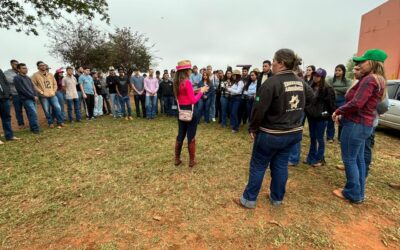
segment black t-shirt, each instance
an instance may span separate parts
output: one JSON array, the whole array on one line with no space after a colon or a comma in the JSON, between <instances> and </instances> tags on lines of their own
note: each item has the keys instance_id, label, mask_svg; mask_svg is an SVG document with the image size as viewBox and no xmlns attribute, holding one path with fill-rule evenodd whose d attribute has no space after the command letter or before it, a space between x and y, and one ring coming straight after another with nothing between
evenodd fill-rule
<instances>
[{"instance_id":1,"label":"black t-shirt","mask_svg":"<svg viewBox=\"0 0 400 250\"><path fill-rule=\"evenodd\" d=\"M94 80L94 84L96 89L96 92L99 96L101 93L101 83L99 79L95 79L97 80Z\"/></svg>"},{"instance_id":2,"label":"black t-shirt","mask_svg":"<svg viewBox=\"0 0 400 250\"><path fill-rule=\"evenodd\" d=\"M129 93L129 86L127 82L127 77L125 76L123 77L118 77L118 88L120 95L124 97L125 95L126 97Z\"/></svg>"},{"instance_id":3,"label":"black t-shirt","mask_svg":"<svg viewBox=\"0 0 400 250\"><path fill-rule=\"evenodd\" d=\"M75 77L77 82L79 83L79 77L80 75L79 74L75 74L74 77ZM80 92L81 92L80 85L81 84L77 84L76 87L77 91Z\"/></svg>"},{"instance_id":4,"label":"black t-shirt","mask_svg":"<svg viewBox=\"0 0 400 250\"><path fill-rule=\"evenodd\" d=\"M107 76L106 81L107 85L109 89L109 93L111 94L115 94L117 93L116 90L116 86L119 82L119 80L117 76Z\"/></svg>"}]
</instances>

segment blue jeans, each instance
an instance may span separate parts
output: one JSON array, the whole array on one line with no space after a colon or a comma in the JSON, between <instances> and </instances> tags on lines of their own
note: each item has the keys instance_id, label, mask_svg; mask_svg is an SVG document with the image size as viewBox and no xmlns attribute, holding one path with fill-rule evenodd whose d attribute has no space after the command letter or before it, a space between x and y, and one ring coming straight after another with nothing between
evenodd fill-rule
<instances>
[{"instance_id":1,"label":"blue jeans","mask_svg":"<svg viewBox=\"0 0 400 250\"><path fill-rule=\"evenodd\" d=\"M309 122L310 144L309 152L306 160L308 164L315 164L323 160L324 160L325 142L324 138L325 130L327 126L327 122L326 120L318 119L314 119L309 117L308 122Z\"/></svg>"},{"instance_id":2,"label":"blue jeans","mask_svg":"<svg viewBox=\"0 0 400 250\"><path fill-rule=\"evenodd\" d=\"M15 111L16 118L19 126L24 126L23 112L22 110L23 106L23 102L19 96L20 95L14 95L12 96L13 100L13 103Z\"/></svg>"},{"instance_id":3,"label":"blue jeans","mask_svg":"<svg viewBox=\"0 0 400 250\"><path fill-rule=\"evenodd\" d=\"M67 99L68 113L68 117L70 122L72 122L73 118L72 113L72 106L74 106L75 115L76 117L76 121L81 121L80 103L78 98L74 99Z\"/></svg>"},{"instance_id":4,"label":"blue jeans","mask_svg":"<svg viewBox=\"0 0 400 250\"><path fill-rule=\"evenodd\" d=\"M251 114L253 106L254 100L255 99L246 99L246 103L247 117L248 115L247 120L249 121L251 118Z\"/></svg>"},{"instance_id":5,"label":"blue jeans","mask_svg":"<svg viewBox=\"0 0 400 250\"><path fill-rule=\"evenodd\" d=\"M88 112L86 104L84 100L83 99L83 95L81 91L76 92L78 93L79 103L80 101L80 107L82 107L83 105L84 110L84 114L85 114L87 118L88 116Z\"/></svg>"},{"instance_id":6,"label":"blue jeans","mask_svg":"<svg viewBox=\"0 0 400 250\"><path fill-rule=\"evenodd\" d=\"M335 125L333 120L332 119L328 119L327 130L327 140L333 140L335 136ZM346 101L344 96L338 96L340 97L336 97L336 101L335 102L336 108L338 108L344 105ZM338 128L338 140L340 141L341 125L339 125Z\"/></svg>"},{"instance_id":7,"label":"blue jeans","mask_svg":"<svg viewBox=\"0 0 400 250\"><path fill-rule=\"evenodd\" d=\"M265 172L269 164L271 171L270 196L271 201L282 201L284 197L286 189L286 184L288 177L288 161L290 150L294 144L298 143L302 138L302 133L298 133L286 135L275 135L259 132L256 136L253 147L252 157L250 163L250 170L248 183L242 196L242 200L255 203L263 182Z\"/></svg>"},{"instance_id":8,"label":"blue jeans","mask_svg":"<svg viewBox=\"0 0 400 250\"><path fill-rule=\"evenodd\" d=\"M156 108L157 100L157 96L146 96L146 116L148 119L152 119L155 118L156 114Z\"/></svg>"},{"instance_id":9,"label":"blue jeans","mask_svg":"<svg viewBox=\"0 0 400 250\"><path fill-rule=\"evenodd\" d=\"M174 103L174 97L172 96L163 96L162 98L164 106L164 112L169 116L173 116L172 107L172 106Z\"/></svg>"},{"instance_id":10,"label":"blue jeans","mask_svg":"<svg viewBox=\"0 0 400 250\"><path fill-rule=\"evenodd\" d=\"M0 114L2 122L3 132L4 130L4 135L6 140L10 140L14 137L11 125L10 105L10 101L7 99L0 99Z\"/></svg>"},{"instance_id":11,"label":"blue jeans","mask_svg":"<svg viewBox=\"0 0 400 250\"><path fill-rule=\"evenodd\" d=\"M372 160L372 151L373 145L372 141L375 133L375 126L372 131L371 136L368 137L365 142L364 156L366 168L366 177L368 177L370 165Z\"/></svg>"},{"instance_id":12,"label":"blue jeans","mask_svg":"<svg viewBox=\"0 0 400 250\"><path fill-rule=\"evenodd\" d=\"M208 123L210 122L211 114L210 112L211 110L212 101L210 96L209 95L207 99L203 99L199 100L199 106L198 104L199 114L199 122L200 120L202 115L204 114L204 120L207 124Z\"/></svg>"},{"instance_id":13,"label":"blue jeans","mask_svg":"<svg viewBox=\"0 0 400 250\"><path fill-rule=\"evenodd\" d=\"M65 93L62 91L57 91L56 93L61 111L62 119L63 117L63 123L66 119L65 109L64 107L66 96L65 98Z\"/></svg>"},{"instance_id":14,"label":"blue jeans","mask_svg":"<svg viewBox=\"0 0 400 250\"><path fill-rule=\"evenodd\" d=\"M240 122L238 117L238 113L241 102L242 101L241 96L233 96L231 97L230 106L231 113L230 116L230 123L232 130L238 131L239 130Z\"/></svg>"},{"instance_id":15,"label":"blue jeans","mask_svg":"<svg viewBox=\"0 0 400 250\"><path fill-rule=\"evenodd\" d=\"M342 122L343 127L341 137L341 149L342 159L345 166L346 178L346 183L343 192L345 198L353 202L363 201L365 197L365 186L366 172L365 157L364 153L366 140L371 136L373 127L365 126L364 125L348 121L344 119Z\"/></svg>"},{"instance_id":16,"label":"blue jeans","mask_svg":"<svg viewBox=\"0 0 400 250\"><path fill-rule=\"evenodd\" d=\"M31 132L38 133L39 131L39 125L37 111L36 103L34 100L28 99L23 101L23 104L26 111L29 122Z\"/></svg>"},{"instance_id":17,"label":"blue jeans","mask_svg":"<svg viewBox=\"0 0 400 250\"><path fill-rule=\"evenodd\" d=\"M229 98L224 96L221 96L221 124L222 126L226 126L227 124L227 115L229 112Z\"/></svg>"},{"instance_id":18,"label":"blue jeans","mask_svg":"<svg viewBox=\"0 0 400 250\"><path fill-rule=\"evenodd\" d=\"M209 102L209 106L208 111L209 115L208 120L213 119L215 119L216 111L216 94L217 93L213 92L208 97L207 101ZM206 111L207 109L207 103L206 105Z\"/></svg>"},{"instance_id":19,"label":"blue jeans","mask_svg":"<svg viewBox=\"0 0 400 250\"><path fill-rule=\"evenodd\" d=\"M131 115L131 108L130 99L129 95L125 96L122 97L120 95L119 97L121 108L121 112L124 117L127 115L130 117ZM125 104L127 109L127 113L126 115Z\"/></svg>"},{"instance_id":20,"label":"blue jeans","mask_svg":"<svg viewBox=\"0 0 400 250\"><path fill-rule=\"evenodd\" d=\"M293 146L290 153L289 159L289 163L296 165L298 165L300 163L301 151L301 141L293 145ZM302 118L303 127L304 125L305 119L305 115L303 112L301 120Z\"/></svg>"},{"instance_id":21,"label":"blue jeans","mask_svg":"<svg viewBox=\"0 0 400 250\"><path fill-rule=\"evenodd\" d=\"M111 93L110 96L111 107L111 111L113 115L113 117L120 116L121 116L121 106L118 95L114 93Z\"/></svg>"},{"instance_id":22,"label":"blue jeans","mask_svg":"<svg viewBox=\"0 0 400 250\"><path fill-rule=\"evenodd\" d=\"M63 119L61 113L61 108L60 108L57 96L52 96L54 97L39 97L41 104L47 120L48 124L50 125L54 123L52 113L51 115L50 109L50 107L51 105L54 110L56 119L57 119L57 124L59 124L63 123Z\"/></svg>"}]
</instances>

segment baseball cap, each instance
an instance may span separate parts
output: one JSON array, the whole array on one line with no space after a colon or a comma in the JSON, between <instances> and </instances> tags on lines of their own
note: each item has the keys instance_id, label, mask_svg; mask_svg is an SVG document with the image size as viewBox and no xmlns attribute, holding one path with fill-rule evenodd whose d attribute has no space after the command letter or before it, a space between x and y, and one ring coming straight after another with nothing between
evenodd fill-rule
<instances>
[{"instance_id":1,"label":"baseball cap","mask_svg":"<svg viewBox=\"0 0 400 250\"><path fill-rule=\"evenodd\" d=\"M353 57L353 61L356 62L360 62L369 60L381 62L383 63L386 59L388 56L385 51L378 49L370 49L365 52L363 56L359 57Z\"/></svg>"}]
</instances>

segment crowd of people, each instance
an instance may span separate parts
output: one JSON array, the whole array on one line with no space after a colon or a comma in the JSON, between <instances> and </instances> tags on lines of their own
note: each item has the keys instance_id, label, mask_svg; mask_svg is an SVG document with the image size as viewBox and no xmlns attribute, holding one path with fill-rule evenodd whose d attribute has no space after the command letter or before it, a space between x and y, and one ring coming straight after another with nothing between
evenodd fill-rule
<instances>
[{"instance_id":1,"label":"crowd of people","mask_svg":"<svg viewBox=\"0 0 400 250\"><path fill-rule=\"evenodd\" d=\"M300 68L301 60L292 50L284 49L276 52L272 61L264 60L262 70L246 65L240 69L213 70L211 65L200 69L187 60L179 62L176 69L160 71L149 70L143 74L135 67L130 69L109 67L108 72L102 72L87 67L59 68L52 74L48 65L41 61L37 62L37 72L30 76L26 65L15 60L10 60L11 68L4 72L0 69L0 107L4 136L7 141L21 139L14 135L11 125L11 99L15 112L15 120L21 130L26 127L23 112L24 108L31 132L40 133L38 118L37 103L41 104L49 128L63 128L66 122L80 122L84 118L91 121L102 115L109 115L116 119L133 120L131 102L132 95L137 118L154 119L161 113L169 117L178 117L179 130L175 146L175 165L181 165L180 157L184 139L188 139L189 167L195 167L196 133L198 123L218 122L222 128L229 127L232 133L237 133L241 127L249 131L254 140L253 154L250 164L249 182L238 204L253 209L266 169L270 165L272 177L270 199L272 204L279 205L283 199L288 172L287 167L299 165L303 127L307 119L310 138L310 147L303 163L315 167L326 165L325 152L325 141L331 143L335 142L335 121L338 125L337 140L341 146L347 181L344 190L335 190L334 195L360 204L364 199L365 180L371 162L374 132L379 116L388 109L383 63L386 58L385 52L378 50L370 50L361 58L355 58L354 79L346 79L346 67L342 64L336 65L333 79L327 81L327 70L309 65L304 73Z\"/></svg>"}]
</instances>

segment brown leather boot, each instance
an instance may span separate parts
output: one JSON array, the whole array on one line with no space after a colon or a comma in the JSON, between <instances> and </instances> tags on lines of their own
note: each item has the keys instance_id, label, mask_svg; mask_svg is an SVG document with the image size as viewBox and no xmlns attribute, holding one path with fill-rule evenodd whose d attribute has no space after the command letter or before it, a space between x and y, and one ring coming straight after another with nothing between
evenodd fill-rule
<instances>
[{"instance_id":1,"label":"brown leather boot","mask_svg":"<svg viewBox=\"0 0 400 250\"><path fill-rule=\"evenodd\" d=\"M174 161L175 166L177 166L181 164L183 162L180 159L181 152L183 144L183 142L179 142L177 139L175 146L175 163Z\"/></svg>"},{"instance_id":2,"label":"brown leather boot","mask_svg":"<svg viewBox=\"0 0 400 250\"><path fill-rule=\"evenodd\" d=\"M189 167L194 167L196 164L195 158L195 154L196 148L195 139L194 139L189 143L188 144L188 148L190 160L189 163Z\"/></svg>"}]
</instances>

